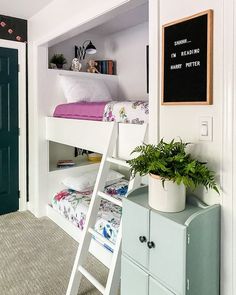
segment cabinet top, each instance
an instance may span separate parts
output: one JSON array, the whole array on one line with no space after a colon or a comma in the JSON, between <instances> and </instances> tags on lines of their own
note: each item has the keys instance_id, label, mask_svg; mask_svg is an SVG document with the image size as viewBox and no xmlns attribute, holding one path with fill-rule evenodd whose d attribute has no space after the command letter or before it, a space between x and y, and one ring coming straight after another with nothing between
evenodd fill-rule
<instances>
[{"instance_id":1,"label":"cabinet top","mask_svg":"<svg viewBox=\"0 0 236 295\"><path fill-rule=\"evenodd\" d=\"M191 196L191 202L187 202L185 210L180 212L174 213L169 213L158 211L150 207L148 203L148 188L147 186L136 189L129 194L125 200L125 201L129 202L130 201L136 203L136 204L146 208L151 211L161 215L162 216L173 221L183 225L188 225L193 218L213 207L219 207L219 205L207 206L208 205L203 206L203 202L199 201L202 206L198 207L198 201L195 202L195 204L190 204L193 203L192 200L193 197ZM188 201L188 196L187 199Z\"/></svg>"}]
</instances>

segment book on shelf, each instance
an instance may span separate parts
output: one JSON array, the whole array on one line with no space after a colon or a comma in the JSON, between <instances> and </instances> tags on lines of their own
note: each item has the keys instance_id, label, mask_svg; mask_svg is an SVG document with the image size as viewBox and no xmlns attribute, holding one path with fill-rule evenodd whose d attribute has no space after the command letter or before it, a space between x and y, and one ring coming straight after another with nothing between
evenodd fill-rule
<instances>
[{"instance_id":1,"label":"book on shelf","mask_svg":"<svg viewBox=\"0 0 236 295\"><path fill-rule=\"evenodd\" d=\"M71 160L58 160L57 163L57 167L71 167L75 165L75 163Z\"/></svg>"},{"instance_id":2,"label":"book on shelf","mask_svg":"<svg viewBox=\"0 0 236 295\"><path fill-rule=\"evenodd\" d=\"M116 69L115 65L116 65L114 60L96 60L97 64L96 68L97 68L98 71L102 74L115 75L116 73Z\"/></svg>"}]
</instances>

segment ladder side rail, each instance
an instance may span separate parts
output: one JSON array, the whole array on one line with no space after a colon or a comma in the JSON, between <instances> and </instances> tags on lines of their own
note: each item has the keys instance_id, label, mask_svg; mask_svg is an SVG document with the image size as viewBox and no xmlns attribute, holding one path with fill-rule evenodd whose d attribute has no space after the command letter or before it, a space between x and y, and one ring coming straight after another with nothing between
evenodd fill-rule
<instances>
[{"instance_id":1,"label":"ladder side rail","mask_svg":"<svg viewBox=\"0 0 236 295\"><path fill-rule=\"evenodd\" d=\"M80 283L82 276L78 269L79 265L83 265L86 261L89 250L90 243L92 238L88 230L90 227L94 227L97 218L97 214L100 206L101 197L97 196L97 192L104 189L105 184L110 165L110 163L106 161L107 157L112 154L116 142L117 128L117 123L113 122L113 127L111 131L109 143L106 150L103 155L99 169L91 200L87 214L82 236L81 241L79 245L71 275L66 295L77 295Z\"/></svg>"},{"instance_id":2,"label":"ladder side rail","mask_svg":"<svg viewBox=\"0 0 236 295\"><path fill-rule=\"evenodd\" d=\"M104 295L117 295L119 287L120 282L121 266L121 252L122 232L122 218L121 220L119 230L117 237L115 246L113 254L110 268L108 276L105 290Z\"/></svg>"},{"instance_id":3,"label":"ladder side rail","mask_svg":"<svg viewBox=\"0 0 236 295\"><path fill-rule=\"evenodd\" d=\"M122 220L121 218L120 226L115 245L107 281L105 289L90 274L82 267L87 257L91 240L91 232L88 232L90 228L94 227L103 193L102 192L105 186L106 178L111 162L117 162L118 165L119 160L110 160L115 149L117 156L118 146L118 141L119 123L114 123L114 125L110 137L109 143L107 148L103 155L93 193L87 216L82 238L81 243L78 249L69 284L66 295L77 295L81 279L83 273L90 277L91 281L97 289L105 295L116 295L120 283L121 261L121 252L122 230ZM130 177L128 188L128 192L140 186L142 178L139 174L134 178ZM147 123L143 140L147 137ZM79 268L83 270L81 274Z\"/></svg>"}]
</instances>

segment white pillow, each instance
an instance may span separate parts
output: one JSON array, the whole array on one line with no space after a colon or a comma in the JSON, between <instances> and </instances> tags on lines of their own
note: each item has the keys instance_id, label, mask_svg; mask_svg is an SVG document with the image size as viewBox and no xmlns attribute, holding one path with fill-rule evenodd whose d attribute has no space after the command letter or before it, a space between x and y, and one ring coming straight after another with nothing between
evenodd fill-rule
<instances>
[{"instance_id":1,"label":"white pillow","mask_svg":"<svg viewBox=\"0 0 236 295\"><path fill-rule=\"evenodd\" d=\"M62 183L64 185L68 188L77 191L82 192L92 190L95 184L97 176L98 171L96 170L84 174L80 176L76 177L68 177L63 180ZM117 182L125 176L118 172L113 170L109 170L108 176L106 181L106 185L110 185Z\"/></svg>"},{"instance_id":2,"label":"white pillow","mask_svg":"<svg viewBox=\"0 0 236 295\"><path fill-rule=\"evenodd\" d=\"M104 81L96 78L92 79L88 77L78 77L64 76L60 76L60 83L61 83L65 98L66 98L68 103L78 102L83 101L91 102L108 101L112 100L111 94L110 93Z\"/></svg>"}]
</instances>

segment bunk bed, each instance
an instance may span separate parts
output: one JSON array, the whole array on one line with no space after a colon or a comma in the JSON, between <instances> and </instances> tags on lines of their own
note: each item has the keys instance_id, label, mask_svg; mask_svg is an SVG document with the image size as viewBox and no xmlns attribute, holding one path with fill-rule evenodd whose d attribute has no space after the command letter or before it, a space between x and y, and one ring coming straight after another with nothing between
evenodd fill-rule
<instances>
[{"instance_id":1,"label":"bunk bed","mask_svg":"<svg viewBox=\"0 0 236 295\"><path fill-rule=\"evenodd\" d=\"M116 145L114 157L120 159L116 164L124 163L130 156L131 151L138 145L142 144L146 134L148 117L148 102L110 101L106 103L99 109L100 113L94 116L94 111L86 120L82 118L89 113L88 108L94 105L85 102L73 103L64 103L55 103L51 109L52 116L48 116L45 120L46 140L62 144L69 146L104 154L109 146L112 130L116 127L116 133L115 137ZM81 241L82 231L81 220L87 212L87 206L83 206L83 210L71 208L69 203L73 202L71 198L85 205L89 203L91 192L85 195L74 191L66 190L61 183L62 178L68 175L76 176L99 168L99 163L89 164L78 167L61 170L49 171L48 176L48 195L47 216L57 224L79 243ZM109 240L105 231L107 226L112 228L115 236L119 226L119 218L121 214L120 208L114 206L110 209L115 215L112 225L112 216L105 218L102 209L100 213L101 218L97 225L98 237L91 240L90 248L90 252L105 265L109 268L112 258L112 253L109 242L115 243L115 239ZM113 95L117 95L116 91L118 82L115 77L102 77L105 75L94 75L92 79L99 79L104 78ZM58 80L60 80L61 73L57 74L50 72L50 76L53 77L52 86L57 82L57 95L62 96L62 92L58 90ZM83 216L77 220L66 211L75 211L77 215ZM71 73L69 72L62 75L76 75L87 76L87 73ZM123 108L130 108L130 121L128 114L120 111ZM122 178L120 184L127 189L128 185L124 186L124 181ZM102 106L95 102L95 108ZM102 206L109 207L107 202ZM119 181L115 184L119 187ZM106 187L107 191L112 188ZM135 115L136 110L139 115ZM76 111L76 106L79 111ZM141 119L139 118L141 112Z\"/></svg>"},{"instance_id":2,"label":"bunk bed","mask_svg":"<svg viewBox=\"0 0 236 295\"><path fill-rule=\"evenodd\" d=\"M76 147L102 154L106 152L112 130L116 125L116 136L115 134L116 147L113 156L118 159L112 163L117 165L124 164L126 160L131 158L130 152L138 145L142 144L146 135L147 138L148 113L145 114L145 108L147 109L148 102L137 102L135 106L144 108L143 112L145 118L134 117L130 120L120 111L122 102L118 99L125 100L125 98L120 90L120 77L116 75L108 75L77 72L63 70L45 69L46 63L39 63L37 90L37 99L39 130L37 141L37 150L40 166L37 171L38 183L39 183L35 199L35 208L38 216L46 215L77 241L80 242L82 237L82 231L77 224L73 224L70 219L65 218L59 209L60 205L57 201L61 197L60 193L66 189L60 181L67 176L73 176L82 175L87 172L99 169L99 163L91 163L81 160L79 164L74 167L63 169L55 169L55 163L50 164L50 144L55 143L68 146L73 148ZM103 115L98 118L86 117L87 111L87 105L83 104L85 117L77 117L77 113L74 113L76 103L66 101L59 85L61 76L80 77L102 80L107 86L109 91L112 95L112 101L107 102L102 110ZM90 252L106 266L109 267L111 263L112 253L104 243L104 240L100 240L95 238L91 240L90 248ZM144 8L143 5L134 5L134 7L125 8L123 19L129 19L129 15L136 11L137 15L143 14L142 22L147 22L147 4ZM145 47L148 42L144 41L145 44L140 44L139 48L143 48L141 57L143 61L143 73L133 71L130 77L143 76L142 80L144 85L139 86L146 92L145 69ZM60 38L44 44L40 47L38 52L39 60L48 58L48 46L57 42L61 42ZM128 27L139 25L140 21L132 17ZM102 32L105 24L110 33L110 27L109 23L106 25L104 20L101 20ZM131 105L135 102L125 102L129 104L128 108L135 112ZM111 22L113 22L114 17L112 12L110 16ZM120 10L118 14L118 8L117 15L120 24ZM81 111L83 103L77 105ZM115 119L111 114L117 114ZM67 40L65 35L62 40ZM94 28L98 27L94 22ZM121 24L121 30L125 29ZM133 83L131 87L136 88ZM70 34L66 37L70 39ZM143 98L141 94L140 101ZM119 120L115 122L118 116ZM109 11L105 14L109 15ZM117 22L116 27L119 26ZM64 200L66 203L66 196Z\"/></svg>"}]
</instances>

